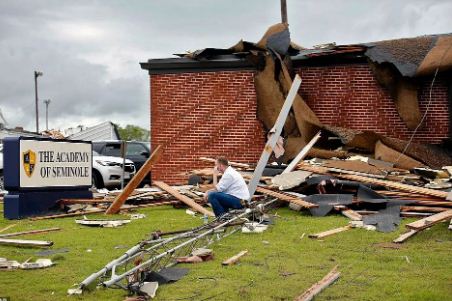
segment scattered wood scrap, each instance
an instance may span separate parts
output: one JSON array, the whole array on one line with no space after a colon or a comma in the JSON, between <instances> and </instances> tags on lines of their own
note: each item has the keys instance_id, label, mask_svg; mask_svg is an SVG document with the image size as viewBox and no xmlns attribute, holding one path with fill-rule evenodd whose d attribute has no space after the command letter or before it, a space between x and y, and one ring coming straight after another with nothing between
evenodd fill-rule
<instances>
[{"instance_id":1,"label":"scattered wood scrap","mask_svg":"<svg viewBox=\"0 0 452 301\"><path fill-rule=\"evenodd\" d=\"M340 274L341 273L337 271L337 266L335 266L323 279L313 285L308 289L301 295L295 298L294 301L309 301L311 300L318 294L327 287L333 283L339 278Z\"/></svg>"},{"instance_id":2,"label":"scattered wood scrap","mask_svg":"<svg viewBox=\"0 0 452 301\"><path fill-rule=\"evenodd\" d=\"M232 265L238 262L240 259L242 257L248 253L248 250L246 250L239 252L237 255L233 256L226 260L222 262L222 265Z\"/></svg>"},{"instance_id":3,"label":"scattered wood scrap","mask_svg":"<svg viewBox=\"0 0 452 301\"><path fill-rule=\"evenodd\" d=\"M308 237L316 239L322 238L338 233L346 231L352 228L350 225L348 225L343 227L342 227L326 231L315 234L312 234L308 235Z\"/></svg>"},{"instance_id":4,"label":"scattered wood scrap","mask_svg":"<svg viewBox=\"0 0 452 301\"><path fill-rule=\"evenodd\" d=\"M433 215L419 220L406 225L407 228L415 230L420 230L431 227L431 226L435 224L452 218L452 209L439 213Z\"/></svg>"},{"instance_id":5,"label":"scattered wood scrap","mask_svg":"<svg viewBox=\"0 0 452 301\"><path fill-rule=\"evenodd\" d=\"M180 193L175 189L165 183L161 181L154 181L153 184L161 189L166 191L187 205L193 209L201 213L202 214L213 217L214 216L213 212L210 211L198 204L188 197L183 195Z\"/></svg>"},{"instance_id":6,"label":"scattered wood scrap","mask_svg":"<svg viewBox=\"0 0 452 301\"><path fill-rule=\"evenodd\" d=\"M264 194L272 196L281 200L296 204L305 208L313 208L318 207L318 205L308 202L296 197L287 195L282 193L273 191L259 186L256 189L256 191Z\"/></svg>"},{"instance_id":7,"label":"scattered wood scrap","mask_svg":"<svg viewBox=\"0 0 452 301\"><path fill-rule=\"evenodd\" d=\"M406 241L409 238L413 236L420 231L418 230L411 230L407 232L402 234L397 238L392 241L395 243L402 243Z\"/></svg>"},{"instance_id":8,"label":"scattered wood scrap","mask_svg":"<svg viewBox=\"0 0 452 301\"><path fill-rule=\"evenodd\" d=\"M0 234L0 238L16 236L25 235L38 234L52 232L62 230L59 228L49 228L47 229L34 230L28 231L16 232L14 233Z\"/></svg>"},{"instance_id":9,"label":"scattered wood scrap","mask_svg":"<svg viewBox=\"0 0 452 301\"><path fill-rule=\"evenodd\" d=\"M229 165L233 167L248 169L250 168L250 165L242 163L232 162L233 161L228 161ZM216 163L216 159L203 157L200 157L199 160L207 162Z\"/></svg>"},{"instance_id":10,"label":"scattered wood scrap","mask_svg":"<svg viewBox=\"0 0 452 301\"><path fill-rule=\"evenodd\" d=\"M152 168L159 160L163 151L160 145L159 145L144 164L130 181L119 195L115 199L111 206L107 209L106 214L114 214L118 213L121 207L125 202L131 193L135 190Z\"/></svg>"},{"instance_id":11,"label":"scattered wood scrap","mask_svg":"<svg viewBox=\"0 0 452 301\"><path fill-rule=\"evenodd\" d=\"M9 239L5 238L0 238L0 245L12 245L16 246L35 247L45 247L52 246L54 242L50 241L28 240Z\"/></svg>"},{"instance_id":12,"label":"scattered wood scrap","mask_svg":"<svg viewBox=\"0 0 452 301\"><path fill-rule=\"evenodd\" d=\"M9 225L2 229L0 229L0 233L1 233L17 225L18 224L13 224Z\"/></svg>"},{"instance_id":13,"label":"scattered wood scrap","mask_svg":"<svg viewBox=\"0 0 452 301\"><path fill-rule=\"evenodd\" d=\"M344 209L346 210L341 210L341 213L345 216L349 218L354 221L361 221L362 219L362 215L361 215L355 211L351 209Z\"/></svg>"}]
</instances>

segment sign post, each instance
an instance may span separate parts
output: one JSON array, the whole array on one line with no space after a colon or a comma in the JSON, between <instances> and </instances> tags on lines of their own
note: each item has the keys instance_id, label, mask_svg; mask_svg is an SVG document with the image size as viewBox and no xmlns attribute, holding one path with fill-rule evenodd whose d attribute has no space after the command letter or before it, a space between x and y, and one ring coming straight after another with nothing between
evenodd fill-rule
<instances>
[{"instance_id":1,"label":"sign post","mask_svg":"<svg viewBox=\"0 0 452 301\"><path fill-rule=\"evenodd\" d=\"M92 146L90 142L80 141L58 140L23 137L8 137L3 140L4 146L4 180L5 188L8 192L4 199L4 217L10 219L17 219L25 217L46 214L57 209L57 202L64 198L92 198L92 193L89 189L92 185Z\"/></svg>"}]
</instances>

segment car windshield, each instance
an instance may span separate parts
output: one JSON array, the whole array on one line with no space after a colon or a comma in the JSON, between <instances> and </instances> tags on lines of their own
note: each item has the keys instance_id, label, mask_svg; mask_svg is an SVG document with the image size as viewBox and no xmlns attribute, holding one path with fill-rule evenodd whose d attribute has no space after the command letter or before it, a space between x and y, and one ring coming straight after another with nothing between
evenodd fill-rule
<instances>
[{"instance_id":1,"label":"car windshield","mask_svg":"<svg viewBox=\"0 0 452 301\"><path fill-rule=\"evenodd\" d=\"M100 154L93 150L93 156L100 156Z\"/></svg>"}]
</instances>

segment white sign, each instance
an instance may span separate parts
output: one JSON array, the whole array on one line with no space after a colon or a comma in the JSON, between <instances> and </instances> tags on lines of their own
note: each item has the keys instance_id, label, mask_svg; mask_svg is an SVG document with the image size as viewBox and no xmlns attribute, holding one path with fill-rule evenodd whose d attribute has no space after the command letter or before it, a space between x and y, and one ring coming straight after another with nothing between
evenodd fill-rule
<instances>
[{"instance_id":1,"label":"white sign","mask_svg":"<svg viewBox=\"0 0 452 301\"><path fill-rule=\"evenodd\" d=\"M20 140L20 187L27 187L78 186L91 186L92 176L92 154L91 145L87 143L75 143L46 141Z\"/></svg>"}]
</instances>

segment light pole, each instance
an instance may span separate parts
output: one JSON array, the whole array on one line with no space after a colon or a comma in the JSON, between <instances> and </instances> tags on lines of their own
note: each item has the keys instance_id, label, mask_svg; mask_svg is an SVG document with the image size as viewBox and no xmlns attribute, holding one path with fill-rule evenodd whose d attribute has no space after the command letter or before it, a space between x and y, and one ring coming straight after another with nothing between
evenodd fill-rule
<instances>
[{"instance_id":1,"label":"light pole","mask_svg":"<svg viewBox=\"0 0 452 301\"><path fill-rule=\"evenodd\" d=\"M36 132L39 133L39 119L38 102L38 90L37 79L38 77L43 75L43 73L38 71L34 71L35 87L35 105L36 123Z\"/></svg>"},{"instance_id":2,"label":"light pole","mask_svg":"<svg viewBox=\"0 0 452 301\"><path fill-rule=\"evenodd\" d=\"M51 100L49 99L42 101L45 103L46 107L46 130L47 132L49 128L48 127L48 109L49 105L51 102Z\"/></svg>"}]
</instances>

